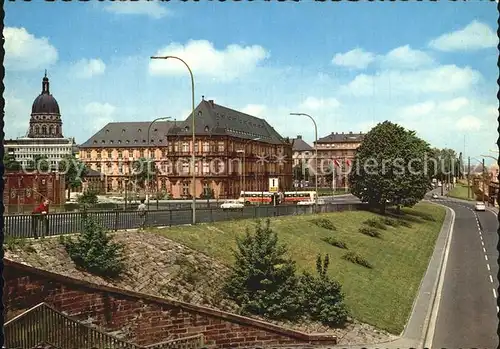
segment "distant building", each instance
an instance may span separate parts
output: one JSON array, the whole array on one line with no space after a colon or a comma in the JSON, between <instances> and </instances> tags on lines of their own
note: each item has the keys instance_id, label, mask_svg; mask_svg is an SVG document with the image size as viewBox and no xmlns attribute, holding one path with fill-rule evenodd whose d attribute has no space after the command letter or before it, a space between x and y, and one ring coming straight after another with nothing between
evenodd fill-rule
<instances>
[{"instance_id":1,"label":"distant building","mask_svg":"<svg viewBox=\"0 0 500 349\"><path fill-rule=\"evenodd\" d=\"M310 161L313 157L315 153L314 148L304 141L301 135L297 135L297 138L292 139L293 151L293 170L294 186L297 188L303 188L309 186L309 176L310 172L309 169Z\"/></svg>"},{"instance_id":2,"label":"distant building","mask_svg":"<svg viewBox=\"0 0 500 349\"><path fill-rule=\"evenodd\" d=\"M51 167L56 167L57 163L65 156L72 154L72 150L75 143L73 138L64 138L62 131L62 121L59 106L55 98L50 94L49 83L46 73L42 81L42 90L39 96L33 102L29 128L26 136L21 138L4 140L5 152L14 156L18 162L25 166L38 155L43 155L47 157Z\"/></svg>"},{"instance_id":3,"label":"distant building","mask_svg":"<svg viewBox=\"0 0 500 349\"><path fill-rule=\"evenodd\" d=\"M316 166L319 172L318 183L324 187L332 187L332 183L327 181L328 176L325 175L333 165L336 170L335 177L335 187L345 187L346 183L346 169L355 157L356 149L360 146L365 135L362 133L352 133L354 132L344 133L332 132L330 135L320 138L317 143L318 157L318 161Z\"/></svg>"},{"instance_id":4,"label":"distant building","mask_svg":"<svg viewBox=\"0 0 500 349\"><path fill-rule=\"evenodd\" d=\"M205 193L213 191L215 198L234 198L239 196L240 191L267 191L269 187L269 178L278 178L281 189L289 189L292 185L292 143L280 135L265 120L214 103L203 99L195 110L195 131L196 141L193 148L192 139L192 114L185 121L160 121L152 125L148 138L149 122L121 122L109 123L80 146L80 160L89 165L93 169L104 174L106 192L122 192L126 190L137 190L133 182L132 169L134 162L140 158L154 158L159 175L150 187L152 191L157 190L170 193L173 198L199 197ZM191 154L194 149L195 154L196 192L192 190Z\"/></svg>"}]
</instances>

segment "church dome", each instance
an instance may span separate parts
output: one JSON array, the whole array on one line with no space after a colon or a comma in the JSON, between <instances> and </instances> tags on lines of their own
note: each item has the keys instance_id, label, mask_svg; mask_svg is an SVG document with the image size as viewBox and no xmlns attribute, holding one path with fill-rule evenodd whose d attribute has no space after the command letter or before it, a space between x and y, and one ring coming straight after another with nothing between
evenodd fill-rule
<instances>
[{"instance_id":1,"label":"church dome","mask_svg":"<svg viewBox=\"0 0 500 349\"><path fill-rule=\"evenodd\" d=\"M50 94L49 87L49 79L45 76L42 82L42 91L40 95L34 100L32 107L32 114L56 114L60 115L59 105L54 97Z\"/></svg>"}]
</instances>

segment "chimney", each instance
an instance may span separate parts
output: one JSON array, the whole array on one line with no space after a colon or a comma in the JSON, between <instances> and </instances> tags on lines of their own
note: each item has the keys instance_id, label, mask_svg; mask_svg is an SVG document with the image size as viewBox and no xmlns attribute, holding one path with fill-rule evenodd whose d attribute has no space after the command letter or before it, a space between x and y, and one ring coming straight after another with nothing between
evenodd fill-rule
<instances>
[{"instance_id":1,"label":"chimney","mask_svg":"<svg viewBox=\"0 0 500 349\"><path fill-rule=\"evenodd\" d=\"M214 107L214 100L209 100L210 105L213 107Z\"/></svg>"},{"instance_id":2,"label":"chimney","mask_svg":"<svg viewBox=\"0 0 500 349\"><path fill-rule=\"evenodd\" d=\"M302 135L297 135L297 139L302 139Z\"/></svg>"}]
</instances>

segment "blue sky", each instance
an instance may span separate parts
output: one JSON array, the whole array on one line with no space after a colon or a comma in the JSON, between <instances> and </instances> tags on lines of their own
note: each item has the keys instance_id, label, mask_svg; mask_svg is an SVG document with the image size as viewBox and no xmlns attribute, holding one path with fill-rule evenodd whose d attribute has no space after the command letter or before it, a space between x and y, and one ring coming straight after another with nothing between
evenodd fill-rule
<instances>
[{"instance_id":1,"label":"blue sky","mask_svg":"<svg viewBox=\"0 0 500 349\"><path fill-rule=\"evenodd\" d=\"M265 118L284 136L302 134L307 141L313 141L314 133L309 121L287 115L291 112L306 112L316 117L321 137L333 132L367 131L378 122L390 120L417 131L420 136L436 146L464 150L464 135L467 155L477 156L496 148L497 87L496 2L355 3L270 2L144 2L127 3L97 2L48 3L41 2L9 2L5 3L6 71L6 137L24 136L28 125L31 103L40 91L44 68L48 69L52 92L61 107L64 136L74 136L80 144L109 121L151 120L162 115L184 120L190 109L190 82L186 70L176 62L150 62L149 57L155 54L177 54L190 64L195 76L197 102L204 96L220 104Z\"/></svg>"}]
</instances>

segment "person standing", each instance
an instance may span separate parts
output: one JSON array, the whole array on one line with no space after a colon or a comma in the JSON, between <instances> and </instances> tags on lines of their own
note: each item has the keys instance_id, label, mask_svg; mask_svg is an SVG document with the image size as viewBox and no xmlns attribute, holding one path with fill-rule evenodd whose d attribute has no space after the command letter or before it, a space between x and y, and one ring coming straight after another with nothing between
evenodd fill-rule
<instances>
[{"instance_id":1,"label":"person standing","mask_svg":"<svg viewBox=\"0 0 500 349\"><path fill-rule=\"evenodd\" d=\"M146 221L146 210L145 199L141 199L138 207L138 211L140 219L141 219L140 224L140 229L144 229Z\"/></svg>"},{"instance_id":2,"label":"person standing","mask_svg":"<svg viewBox=\"0 0 500 349\"><path fill-rule=\"evenodd\" d=\"M49 206L50 202L48 199L44 199L41 204L34 209L32 213L32 232L35 239L38 239L38 230L39 222L43 222L43 227L40 235L44 238L44 234L48 232L48 220L47 216L49 211Z\"/></svg>"}]
</instances>

